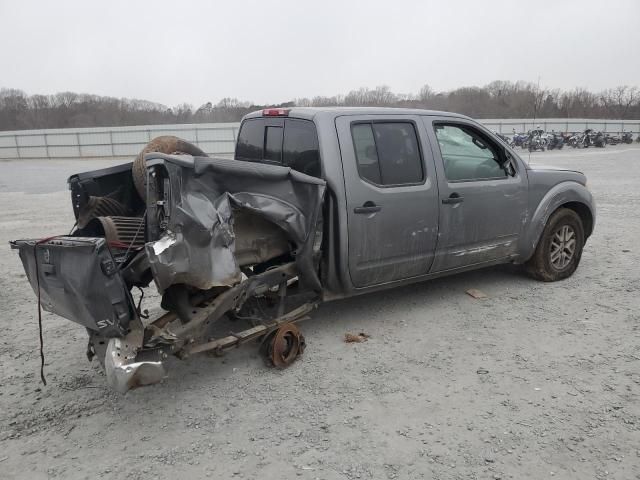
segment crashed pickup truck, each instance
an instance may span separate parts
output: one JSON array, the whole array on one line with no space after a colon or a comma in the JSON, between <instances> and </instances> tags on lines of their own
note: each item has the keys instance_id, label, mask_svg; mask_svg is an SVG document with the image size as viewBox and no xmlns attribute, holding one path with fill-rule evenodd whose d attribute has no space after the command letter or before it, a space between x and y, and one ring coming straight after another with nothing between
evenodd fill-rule
<instances>
[{"instance_id":1,"label":"crashed pickup truck","mask_svg":"<svg viewBox=\"0 0 640 480\"><path fill-rule=\"evenodd\" d=\"M171 355L182 358L202 352L218 354L247 342L259 341L265 357L276 367L288 366L306 346L297 324L323 302L503 263L523 264L535 279L551 282L569 277L577 269L585 243L594 230L595 209L585 176L577 171L529 166L504 141L472 119L455 114L420 110L377 108L272 108L248 114L240 125L234 159L209 157L194 145L174 137L160 137L150 142L132 163L74 175L68 179L76 224L71 234L10 242L18 252L42 308L85 326L89 336L87 354L103 363L109 385L120 392L159 381L166 375L163 361ZM140 296L152 283L162 296L162 316L146 319ZM215 327L222 320L238 325L228 335L214 335Z\"/></svg>"}]
</instances>

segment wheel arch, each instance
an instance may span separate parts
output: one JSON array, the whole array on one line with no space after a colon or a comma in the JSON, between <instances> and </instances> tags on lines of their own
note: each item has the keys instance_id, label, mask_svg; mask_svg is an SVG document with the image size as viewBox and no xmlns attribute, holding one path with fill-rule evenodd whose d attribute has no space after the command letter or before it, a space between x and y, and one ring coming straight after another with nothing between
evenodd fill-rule
<instances>
[{"instance_id":1,"label":"wheel arch","mask_svg":"<svg viewBox=\"0 0 640 480\"><path fill-rule=\"evenodd\" d=\"M567 208L575 211L582 221L584 228L586 241L593 232L595 225L595 208L592 196L585 186L573 181L566 181L556 185L550 189L540 202L531 217L520 243L521 261L525 262L533 256L539 241L550 217L560 208Z\"/></svg>"},{"instance_id":2,"label":"wheel arch","mask_svg":"<svg viewBox=\"0 0 640 480\"><path fill-rule=\"evenodd\" d=\"M560 208L566 208L575 211L581 219L584 228L585 240L590 237L593 231L594 227L594 216L590 208L586 204L576 201L568 202L564 204L559 206L556 211Z\"/></svg>"}]
</instances>

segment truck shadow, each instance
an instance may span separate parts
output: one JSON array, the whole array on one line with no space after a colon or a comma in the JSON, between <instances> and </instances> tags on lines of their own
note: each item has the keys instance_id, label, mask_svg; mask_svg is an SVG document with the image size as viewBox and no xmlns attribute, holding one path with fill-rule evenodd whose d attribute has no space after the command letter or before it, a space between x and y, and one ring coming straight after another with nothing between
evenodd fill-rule
<instances>
[{"instance_id":1,"label":"truck shadow","mask_svg":"<svg viewBox=\"0 0 640 480\"><path fill-rule=\"evenodd\" d=\"M391 326L381 324L380 319L373 318L369 313L384 311L390 315L404 311L403 306L426 306L431 303L444 302L458 303L463 300L476 301L466 294L466 290L473 288L482 290L490 297L500 296L505 290L524 287L528 284L536 282L524 274L522 268L510 265L502 265L408 285L382 291L330 302L323 304L312 314L310 319L300 323L300 328L307 338L308 348L313 349L314 338L335 338L335 342L342 342L344 333L350 331L384 331ZM248 343L236 350L229 351L223 358L217 358L202 354L183 361L175 359L168 362L169 378L162 384L151 388L171 389L172 394L207 384L214 388L217 382L228 381L229 377L244 370L265 369L265 374L286 375L287 370L281 371L271 369L265 365L260 355L257 343ZM228 322L219 326L217 330L221 335L227 335L234 330L234 323ZM149 387L128 394L145 395Z\"/></svg>"}]
</instances>

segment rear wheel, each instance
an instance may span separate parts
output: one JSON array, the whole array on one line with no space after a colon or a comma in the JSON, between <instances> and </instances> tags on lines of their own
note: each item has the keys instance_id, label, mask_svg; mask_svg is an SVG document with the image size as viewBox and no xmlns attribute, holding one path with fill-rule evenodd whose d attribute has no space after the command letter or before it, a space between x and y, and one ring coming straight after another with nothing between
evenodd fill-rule
<instances>
[{"instance_id":1,"label":"rear wheel","mask_svg":"<svg viewBox=\"0 0 640 480\"><path fill-rule=\"evenodd\" d=\"M584 227L578 214L572 210L565 208L560 208L551 215L538 243L535 253L527 263L527 270L536 279L548 282L562 280L572 275L578 267L584 245Z\"/></svg>"}]
</instances>

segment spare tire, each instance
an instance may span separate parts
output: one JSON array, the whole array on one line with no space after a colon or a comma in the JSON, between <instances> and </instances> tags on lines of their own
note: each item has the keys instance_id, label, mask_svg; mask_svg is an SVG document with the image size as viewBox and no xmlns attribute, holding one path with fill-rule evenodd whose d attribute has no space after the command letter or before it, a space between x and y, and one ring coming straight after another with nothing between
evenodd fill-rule
<instances>
[{"instance_id":1,"label":"spare tire","mask_svg":"<svg viewBox=\"0 0 640 480\"><path fill-rule=\"evenodd\" d=\"M146 165L144 157L147 153L155 152L167 154L186 154L194 156L208 156L200 148L186 141L174 136L160 136L151 140L137 156L133 163L132 170L132 175L136 189L141 199L146 203L146 184L147 180L146 169Z\"/></svg>"}]
</instances>

